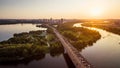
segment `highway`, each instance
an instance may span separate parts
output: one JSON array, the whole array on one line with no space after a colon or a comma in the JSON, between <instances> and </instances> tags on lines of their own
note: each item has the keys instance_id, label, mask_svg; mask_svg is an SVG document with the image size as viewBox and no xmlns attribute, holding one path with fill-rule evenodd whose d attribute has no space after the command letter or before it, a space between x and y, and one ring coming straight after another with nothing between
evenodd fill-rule
<instances>
[{"instance_id":1,"label":"highway","mask_svg":"<svg viewBox=\"0 0 120 68\"><path fill-rule=\"evenodd\" d=\"M89 63L88 62L79 52L79 51L70 44L65 37L64 37L53 27L47 24L46 26L52 29L53 29L53 31L56 35L62 44L68 55L72 61L76 68L93 68L93 66Z\"/></svg>"}]
</instances>

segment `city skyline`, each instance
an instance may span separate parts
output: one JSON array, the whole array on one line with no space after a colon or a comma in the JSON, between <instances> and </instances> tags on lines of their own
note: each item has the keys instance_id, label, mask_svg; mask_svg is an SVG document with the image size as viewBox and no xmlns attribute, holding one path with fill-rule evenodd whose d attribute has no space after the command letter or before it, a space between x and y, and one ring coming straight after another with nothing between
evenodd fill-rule
<instances>
[{"instance_id":1,"label":"city skyline","mask_svg":"<svg viewBox=\"0 0 120 68\"><path fill-rule=\"evenodd\" d=\"M119 6L120 8L119 2L120 4L120 0L0 0L0 19L31 19L48 18L64 18L73 19L71 18L78 19L119 19L120 17L120 10Z\"/></svg>"}]
</instances>

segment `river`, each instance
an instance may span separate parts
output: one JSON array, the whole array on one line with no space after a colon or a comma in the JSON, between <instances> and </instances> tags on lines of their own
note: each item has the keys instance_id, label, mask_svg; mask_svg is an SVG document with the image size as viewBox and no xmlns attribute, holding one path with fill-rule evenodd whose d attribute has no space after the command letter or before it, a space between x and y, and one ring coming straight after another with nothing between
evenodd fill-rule
<instances>
[{"instance_id":1,"label":"river","mask_svg":"<svg viewBox=\"0 0 120 68\"><path fill-rule=\"evenodd\" d=\"M96 28L90 27L81 26L81 24L76 25L79 27L89 28L87 29L89 29L98 31L101 35L101 38L91 46L87 47L80 52L91 64L95 66L95 68L120 68L120 35L119 35L106 31L105 30Z\"/></svg>"},{"instance_id":2,"label":"river","mask_svg":"<svg viewBox=\"0 0 120 68\"><path fill-rule=\"evenodd\" d=\"M100 35L101 33L101 38L91 46L89 46L84 49L83 48L81 52L80 52L88 61L89 62L97 68L120 68L120 35L115 34L101 29L81 26L79 23L78 27L82 27L87 28L93 30L99 31ZM18 63L5 65L0 64L0 68L73 68L74 66L68 56L63 52L62 52L58 54L56 53L53 55L52 51L51 53L46 53L43 57L42 59L33 59L29 61L25 62ZM40 28L36 27L36 24L11 24L9 25L0 25L0 41L6 40L10 38L14 33L27 32L33 30L42 30L46 28Z\"/></svg>"},{"instance_id":3,"label":"river","mask_svg":"<svg viewBox=\"0 0 120 68\"><path fill-rule=\"evenodd\" d=\"M32 58L32 59L27 61L23 61L18 63L2 64L0 64L0 68L74 68L74 66L70 59L69 58L67 54L62 51L61 50L61 48L57 48L60 49L59 51L60 51L62 52L56 53L57 52L56 49L50 50L48 51L50 52L43 54L45 55L40 56L40 59L38 56L37 59L35 58L36 59ZM12 37L14 33L28 32L30 31L41 30L45 30L47 29L42 27L40 28L36 27L36 24L10 24L8 25L0 25L0 41L6 40Z\"/></svg>"}]
</instances>

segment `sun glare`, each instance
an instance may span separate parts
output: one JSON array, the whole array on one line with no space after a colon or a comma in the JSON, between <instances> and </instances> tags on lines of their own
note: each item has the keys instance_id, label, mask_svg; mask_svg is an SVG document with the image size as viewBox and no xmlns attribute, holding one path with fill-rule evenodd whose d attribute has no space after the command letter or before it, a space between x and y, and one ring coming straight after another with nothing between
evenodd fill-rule
<instances>
[{"instance_id":1,"label":"sun glare","mask_svg":"<svg viewBox=\"0 0 120 68\"><path fill-rule=\"evenodd\" d=\"M95 9L91 9L91 15L94 16L100 16L102 14L103 10L99 8L93 8Z\"/></svg>"}]
</instances>

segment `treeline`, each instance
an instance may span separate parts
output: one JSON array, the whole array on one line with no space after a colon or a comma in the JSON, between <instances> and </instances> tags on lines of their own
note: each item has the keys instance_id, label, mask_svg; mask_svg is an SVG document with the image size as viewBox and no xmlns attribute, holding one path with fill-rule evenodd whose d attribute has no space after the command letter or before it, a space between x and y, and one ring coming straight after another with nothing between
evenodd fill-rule
<instances>
[{"instance_id":1,"label":"treeline","mask_svg":"<svg viewBox=\"0 0 120 68\"><path fill-rule=\"evenodd\" d=\"M65 23L60 25L57 27L57 28L61 34L65 36L69 41L72 45L80 51L85 48L85 47L90 46L99 39L100 39L101 35L99 34L100 33L94 30L90 30L86 28L80 27L74 27L72 26L76 23Z\"/></svg>"},{"instance_id":2,"label":"treeline","mask_svg":"<svg viewBox=\"0 0 120 68\"><path fill-rule=\"evenodd\" d=\"M43 32L41 31L30 31L29 33L25 32L17 34L14 34L12 38L11 38L6 41L4 41L0 42L2 44L26 44L26 43L38 45L46 45L46 39L42 36L39 35Z\"/></svg>"},{"instance_id":3,"label":"treeline","mask_svg":"<svg viewBox=\"0 0 120 68\"><path fill-rule=\"evenodd\" d=\"M120 36L120 25L115 23L113 24L110 23L106 24L101 24L103 25L98 24L86 23L84 23L83 26L94 27L103 29L113 33L119 34Z\"/></svg>"},{"instance_id":4,"label":"treeline","mask_svg":"<svg viewBox=\"0 0 120 68\"><path fill-rule=\"evenodd\" d=\"M41 33L41 31L30 31L29 33L25 32L26 33L13 34L15 35L11 38L5 41L0 42L0 64L4 63L15 62L21 61L29 59L30 60L29 58L37 56L42 56L38 58L40 59L44 58L46 50L49 48L47 48L46 39L43 37L38 35L42 34Z\"/></svg>"},{"instance_id":5,"label":"treeline","mask_svg":"<svg viewBox=\"0 0 120 68\"><path fill-rule=\"evenodd\" d=\"M12 24L25 23L34 23L32 24L37 23L46 23L44 22L39 19L0 19L0 24Z\"/></svg>"},{"instance_id":6,"label":"treeline","mask_svg":"<svg viewBox=\"0 0 120 68\"><path fill-rule=\"evenodd\" d=\"M55 56L57 56L63 53L64 51L62 46L58 39L57 39L51 29L48 29L47 31L47 35L43 36L41 36L42 32L43 31L30 31L29 33L25 32L24 33L14 34L13 37L5 41L0 42L0 64L17 63L15 64L20 63L22 62L23 64L24 62L34 60L34 59L39 60L43 58L44 58L46 53L50 53L50 55L54 57ZM50 46L48 46L47 41L49 42Z\"/></svg>"}]
</instances>

